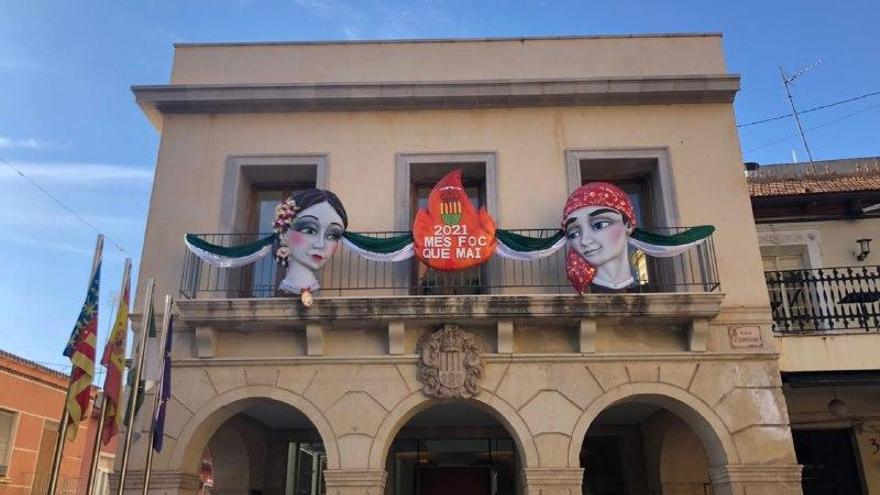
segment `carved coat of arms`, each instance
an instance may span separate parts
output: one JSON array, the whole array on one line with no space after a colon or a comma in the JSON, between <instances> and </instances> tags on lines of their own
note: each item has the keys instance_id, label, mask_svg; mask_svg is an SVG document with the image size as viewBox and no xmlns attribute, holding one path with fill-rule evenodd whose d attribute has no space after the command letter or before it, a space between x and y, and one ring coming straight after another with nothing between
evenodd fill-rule
<instances>
[{"instance_id":1,"label":"carved coat of arms","mask_svg":"<svg viewBox=\"0 0 880 495\"><path fill-rule=\"evenodd\" d=\"M471 398L479 393L478 379L482 376L482 355L487 347L479 336L460 330L457 325L445 325L439 330L422 336L417 345L416 351L420 358L418 368L418 379L422 384L422 390L425 395L440 398Z\"/></svg>"}]
</instances>

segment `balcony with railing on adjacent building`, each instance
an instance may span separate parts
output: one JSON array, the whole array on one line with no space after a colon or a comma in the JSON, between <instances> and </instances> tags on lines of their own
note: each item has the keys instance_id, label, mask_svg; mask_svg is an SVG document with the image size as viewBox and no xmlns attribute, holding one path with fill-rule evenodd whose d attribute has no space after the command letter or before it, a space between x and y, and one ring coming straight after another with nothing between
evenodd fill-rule
<instances>
[{"instance_id":1,"label":"balcony with railing on adjacent building","mask_svg":"<svg viewBox=\"0 0 880 495\"><path fill-rule=\"evenodd\" d=\"M800 334L837 333L849 331L880 331L880 266L861 266L764 272L770 298L774 324L774 331L780 334Z\"/></svg>"}]
</instances>

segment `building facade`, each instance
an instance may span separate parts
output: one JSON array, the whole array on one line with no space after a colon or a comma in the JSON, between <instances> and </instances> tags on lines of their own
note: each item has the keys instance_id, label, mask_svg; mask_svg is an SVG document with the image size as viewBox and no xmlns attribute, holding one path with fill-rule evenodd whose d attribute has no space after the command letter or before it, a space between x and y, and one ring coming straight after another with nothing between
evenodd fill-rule
<instances>
[{"instance_id":1,"label":"building facade","mask_svg":"<svg viewBox=\"0 0 880 495\"><path fill-rule=\"evenodd\" d=\"M69 376L6 352L0 351L0 495L43 494L47 491L60 418L65 401ZM100 411L93 408L90 417L81 423L75 441L66 443L58 484L58 493L76 495L86 493L88 473ZM115 440L101 450L96 494L107 493L109 474L114 464Z\"/></svg>"},{"instance_id":2,"label":"building facade","mask_svg":"<svg viewBox=\"0 0 880 495\"><path fill-rule=\"evenodd\" d=\"M151 492L192 493L202 489L204 459L210 458L213 492L354 495L459 493L503 494L800 494L801 482L781 379L769 299L741 160L732 104L740 79L725 68L720 34L384 42L177 45L170 84L133 88L138 102L161 136L138 290L140 301L147 278L156 277L156 294L177 294L172 389L163 451L155 458ZM368 263L342 248L323 270L322 289L311 308L274 290L279 275L270 258L236 270L211 268L186 251L181 240L190 232L213 244L239 245L271 230L274 206L293 190L318 186L338 193L348 212L348 230L379 237L408 230L434 182L458 168L471 201L487 209L499 226L540 237L558 231L565 197L585 182L610 181L624 189L635 203L640 226L660 232L706 224L718 227L709 243L667 262L631 255L640 282L629 290L575 295L565 280L562 255L532 262L494 259L469 272L438 273L414 263ZM433 338L448 353L477 348L475 393L444 399L420 381L424 343ZM134 445L132 466L143 466L144 441ZM144 478L134 467L126 486L134 493Z\"/></svg>"},{"instance_id":3,"label":"building facade","mask_svg":"<svg viewBox=\"0 0 880 495\"><path fill-rule=\"evenodd\" d=\"M843 493L880 493L880 334L880 270L875 244L880 238L880 158L864 158L769 166L763 166L747 173L773 314L783 380L783 389L790 417L798 460L804 467L803 478L805 493L826 493L831 489Z\"/></svg>"}]
</instances>

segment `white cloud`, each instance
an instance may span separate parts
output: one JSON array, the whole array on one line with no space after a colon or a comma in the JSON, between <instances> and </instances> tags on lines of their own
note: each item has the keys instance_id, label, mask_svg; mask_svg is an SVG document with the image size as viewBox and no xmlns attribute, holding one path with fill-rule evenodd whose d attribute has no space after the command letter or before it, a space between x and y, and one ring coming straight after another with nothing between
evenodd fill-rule
<instances>
[{"instance_id":1,"label":"white cloud","mask_svg":"<svg viewBox=\"0 0 880 495\"><path fill-rule=\"evenodd\" d=\"M42 254L38 252L42 250L58 251L86 257L94 254L93 251L74 244L56 240L49 240L41 239L36 236L31 236L33 237L17 235L4 234L0 236L0 243L5 242L29 248L29 253L34 254Z\"/></svg>"},{"instance_id":2,"label":"white cloud","mask_svg":"<svg viewBox=\"0 0 880 495\"><path fill-rule=\"evenodd\" d=\"M85 163L45 162L47 163L13 163L14 167L20 170L28 177L35 180L39 183L46 182L74 184L84 184L110 181L117 182L127 182L142 183L148 186L151 182L153 175L153 170L141 167L115 164ZM20 179L19 174L10 167L0 166L0 182L7 181L11 179Z\"/></svg>"},{"instance_id":3,"label":"white cloud","mask_svg":"<svg viewBox=\"0 0 880 495\"><path fill-rule=\"evenodd\" d=\"M445 4L437 0L412 0L400 3L376 2L358 2L351 0L292 0L292 2L313 16L336 26L340 33L347 39L362 39L367 37L381 39L422 37L427 27L428 31L447 32L456 27L453 11Z\"/></svg>"},{"instance_id":4,"label":"white cloud","mask_svg":"<svg viewBox=\"0 0 880 495\"><path fill-rule=\"evenodd\" d=\"M0 149L44 149L52 146L50 143L33 138L15 139L0 135Z\"/></svg>"},{"instance_id":5,"label":"white cloud","mask_svg":"<svg viewBox=\"0 0 880 495\"><path fill-rule=\"evenodd\" d=\"M24 71L29 72L50 73L47 67L32 61L5 58L0 60L0 71L19 72Z\"/></svg>"},{"instance_id":6,"label":"white cloud","mask_svg":"<svg viewBox=\"0 0 880 495\"><path fill-rule=\"evenodd\" d=\"M338 24L340 32L348 39L356 39L361 37L364 29L368 24L368 19L364 12L353 3L342 0L293 0L293 3L302 8L315 17Z\"/></svg>"}]
</instances>

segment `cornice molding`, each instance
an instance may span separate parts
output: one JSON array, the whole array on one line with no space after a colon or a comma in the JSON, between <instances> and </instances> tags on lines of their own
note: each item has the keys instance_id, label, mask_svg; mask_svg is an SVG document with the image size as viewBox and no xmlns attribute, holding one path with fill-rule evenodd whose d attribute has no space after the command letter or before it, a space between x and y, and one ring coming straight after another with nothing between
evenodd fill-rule
<instances>
[{"instance_id":1,"label":"cornice molding","mask_svg":"<svg viewBox=\"0 0 880 495\"><path fill-rule=\"evenodd\" d=\"M651 317L660 319L686 321L696 318L712 319L720 313L724 293L661 293L657 294L604 294L539 296L493 295L476 296L372 297L346 297L316 298L314 307L306 308L300 303L289 298L245 299L181 299L176 302L181 322L187 326L235 327L242 324L261 324L278 325L288 328L309 323L361 322L365 321L384 322L410 320L427 321L486 320L520 318L533 319L562 319Z\"/></svg>"},{"instance_id":2,"label":"cornice molding","mask_svg":"<svg viewBox=\"0 0 880 495\"><path fill-rule=\"evenodd\" d=\"M206 85L152 85L131 87L136 99L152 119L160 115L179 114L317 111L346 110L397 110L490 108L549 106L666 104L701 103L732 103L740 85L740 76L735 74L629 77L594 79L496 80L474 81L353 83Z\"/></svg>"}]
</instances>

